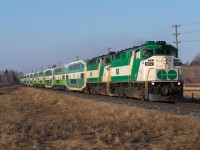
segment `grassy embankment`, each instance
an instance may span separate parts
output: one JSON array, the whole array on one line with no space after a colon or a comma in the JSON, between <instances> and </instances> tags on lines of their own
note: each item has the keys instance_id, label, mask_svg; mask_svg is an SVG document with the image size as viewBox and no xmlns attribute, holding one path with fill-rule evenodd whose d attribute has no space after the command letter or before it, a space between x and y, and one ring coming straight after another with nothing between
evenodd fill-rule
<instances>
[{"instance_id":1,"label":"grassy embankment","mask_svg":"<svg viewBox=\"0 0 200 150\"><path fill-rule=\"evenodd\" d=\"M200 146L200 120L198 119L181 116L176 116L171 114L125 106L93 101L49 92L31 88L20 88L0 95L0 149L41 149L45 148L50 149L104 149L108 148L113 149L191 149L198 149Z\"/></svg>"}]
</instances>

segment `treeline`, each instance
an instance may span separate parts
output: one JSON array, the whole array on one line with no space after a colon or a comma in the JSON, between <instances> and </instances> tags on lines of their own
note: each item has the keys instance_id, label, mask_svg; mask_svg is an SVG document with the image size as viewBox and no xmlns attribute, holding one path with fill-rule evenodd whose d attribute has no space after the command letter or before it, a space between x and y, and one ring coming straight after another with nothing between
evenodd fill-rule
<instances>
[{"instance_id":1,"label":"treeline","mask_svg":"<svg viewBox=\"0 0 200 150\"><path fill-rule=\"evenodd\" d=\"M192 83L199 84L200 82L200 53L196 55L191 62L187 62L186 64L183 64L182 72L184 83Z\"/></svg>"},{"instance_id":2,"label":"treeline","mask_svg":"<svg viewBox=\"0 0 200 150\"><path fill-rule=\"evenodd\" d=\"M0 71L0 84L18 84L19 82L19 75L21 74L16 71L12 70L6 70L4 71Z\"/></svg>"}]
</instances>

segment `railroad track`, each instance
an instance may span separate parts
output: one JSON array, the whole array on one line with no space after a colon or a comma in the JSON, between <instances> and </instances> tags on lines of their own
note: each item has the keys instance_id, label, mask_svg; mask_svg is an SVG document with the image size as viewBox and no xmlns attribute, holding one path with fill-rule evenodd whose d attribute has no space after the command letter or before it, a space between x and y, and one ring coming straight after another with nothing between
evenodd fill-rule
<instances>
[{"instance_id":1,"label":"railroad track","mask_svg":"<svg viewBox=\"0 0 200 150\"><path fill-rule=\"evenodd\" d=\"M124 98L112 97L100 95L87 94L78 92L64 91L60 90L42 89L41 90L54 92L57 93L65 95L76 96L74 97L85 99L89 99L97 101L112 103L117 104L122 104L127 105L131 107L136 107L148 109L161 111L165 112L169 112L175 114L190 116L200 118L200 100L195 100L185 99L181 101L178 101L174 103L161 102L157 102L141 101L136 99Z\"/></svg>"}]
</instances>

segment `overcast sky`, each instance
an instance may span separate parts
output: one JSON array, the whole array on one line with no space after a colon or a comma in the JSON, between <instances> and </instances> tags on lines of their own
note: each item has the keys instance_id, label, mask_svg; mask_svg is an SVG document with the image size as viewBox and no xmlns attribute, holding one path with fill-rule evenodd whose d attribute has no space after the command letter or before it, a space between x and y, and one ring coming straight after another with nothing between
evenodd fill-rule
<instances>
[{"instance_id":1,"label":"overcast sky","mask_svg":"<svg viewBox=\"0 0 200 150\"><path fill-rule=\"evenodd\" d=\"M171 34L175 32L172 25L176 23L181 26L177 29L181 33L178 40L182 41L179 45L179 55L183 62L190 61L196 54L200 52L200 41L192 41L195 40L200 40L200 1L196 0L191 1L185 0L0 0L0 70L6 69L13 69L27 73L37 69L46 68L50 65L59 63L66 64L72 61L76 60L76 56L84 60L107 53L107 48L111 47L113 51L124 49L141 44L148 40L165 40L169 43L175 45L173 42L176 38Z\"/></svg>"}]
</instances>

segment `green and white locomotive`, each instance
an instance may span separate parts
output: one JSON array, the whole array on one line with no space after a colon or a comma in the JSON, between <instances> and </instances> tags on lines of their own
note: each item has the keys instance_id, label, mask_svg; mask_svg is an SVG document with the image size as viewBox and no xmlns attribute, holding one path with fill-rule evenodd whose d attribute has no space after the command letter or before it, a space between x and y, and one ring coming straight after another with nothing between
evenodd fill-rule
<instances>
[{"instance_id":1,"label":"green and white locomotive","mask_svg":"<svg viewBox=\"0 0 200 150\"><path fill-rule=\"evenodd\" d=\"M54 88L62 87L60 88L75 91L81 91L86 93L99 94L113 96L135 98L143 100L157 101L168 100L168 99L173 100L174 98L178 99L182 98L183 94L183 86L181 72L181 62L178 57L178 49L168 44L164 41L147 41L145 44L116 52L110 52L109 54L97 57L91 59L86 61L82 61L82 60L70 63L67 65L61 66L44 71L40 72L34 74L34 81L37 85L44 84L45 87ZM20 83L26 83L23 75ZM35 81L36 78L40 81ZM47 76L47 72L49 73ZM30 79L30 73L29 76Z\"/></svg>"},{"instance_id":2,"label":"green and white locomotive","mask_svg":"<svg viewBox=\"0 0 200 150\"><path fill-rule=\"evenodd\" d=\"M153 42L155 41L147 41L146 43L140 46L127 49L117 52L112 52L105 56L103 56L92 59L87 62L87 88L90 93L94 93L107 95L114 96L135 98L144 100L145 99L152 101L159 101L176 98L182 98L183 92L183 85L181 77L181 63L178 57L178 49L168 44L163 41Z\"/></svg>"}]
</instances>

